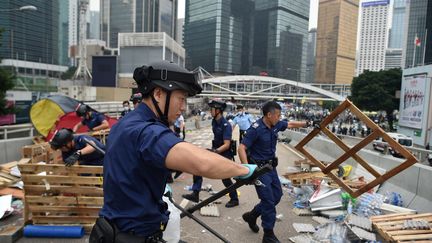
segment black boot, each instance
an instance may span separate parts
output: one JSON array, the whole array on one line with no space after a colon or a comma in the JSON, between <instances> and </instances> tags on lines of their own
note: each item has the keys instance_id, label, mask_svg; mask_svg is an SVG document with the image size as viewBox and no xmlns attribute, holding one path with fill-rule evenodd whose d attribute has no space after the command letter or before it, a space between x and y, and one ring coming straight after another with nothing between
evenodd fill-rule
<instances>
[{"instance_id":1,"label":"black boot","mask_svg":"<svg viewBox=\"0 0 432 243\"><path fill-rule=\"evenodd\" d=\"M259 214L254 210L252 210L252 211L244 213L242 216L243 220L247 222L249 226L249 227L253 232L258 233L259 231L259 227L256 223L256 221L259 216Z\"/></svg>"},{"instance_id":2,"label":"black boot","mask_svg":"<svg viewBox=\"0 0 432 243\"><path fill-rule=\"evenodd\" d=\"M264 234L263 238L262 243L280 243L280 242L274 234L273 230L270 230L264 229Z\"/></svg>"},{"instance_id":3,"label":"black boot","mask_svg":"<svg viewBox=\"0 0 432 243\"><path fill-rule=\"evenodd\" d=\"M234 207L239 205L239 201L234 199L232 199L226 203L225 206L225 207L229 208Z\"/></svg>"},{"instance_id":4,"label":"black boot","mask_svg":"<svg viewBox=\"0 0 432 243\"><path fill-rule=\"evenodd\" d=\"M190 194L183 194L182 197L190 201L198 203L199 201L199 191L194 191Z\"/></svg>"}]
</instances>

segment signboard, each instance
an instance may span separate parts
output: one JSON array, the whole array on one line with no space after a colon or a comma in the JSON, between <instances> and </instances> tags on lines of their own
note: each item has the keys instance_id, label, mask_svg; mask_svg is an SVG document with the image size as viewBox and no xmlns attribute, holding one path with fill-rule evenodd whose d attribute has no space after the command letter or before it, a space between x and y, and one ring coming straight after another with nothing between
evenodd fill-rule
<instances>
[{"instance_id":1,"label":"signboard","mask_svg":"<svg viewBox=\"0 0 432 243\"><path fill-rule=\"evenodd\" d=\"M380 6L381 5L389 5L389 0L383 0L379 1L365 2L362 3L362 7Z\"/></svg>"},{"instance_id":2,"label":"signboard","mask_svg":"<svg viewBox=\"0 0 432 243\"><path fill-rule=\"evenodd\" d=\"M425 99L426 83L426 74L420 74L422 75L408 76L403 77L401 91L400 116L399 121L399 125L407 127L421 129L425 118L425 114L424 110L426 101Z\"/></svg>"}]
</instances>

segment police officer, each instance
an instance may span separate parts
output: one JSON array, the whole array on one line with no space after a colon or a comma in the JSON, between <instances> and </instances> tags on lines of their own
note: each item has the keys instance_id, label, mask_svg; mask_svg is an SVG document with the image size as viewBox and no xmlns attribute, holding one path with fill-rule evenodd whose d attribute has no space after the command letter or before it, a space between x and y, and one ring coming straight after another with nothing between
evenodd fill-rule
<instances>
[{"instance_id":1,"label":"police officer","mask_svg":"<svg viewBox=\"0 0 432 243\"><path fill-rule=\"evenodd\" d=\"M79 104L77 108L76 109L76 114L78 117L82 117L82 120L73 127L73 132L76 132L80 127L85 125L92 131L96 131L100 130L107 129L109 128L109 124L104 115L93 110L87 105L83 104Z\"/></svg>"},{"instance_id":2,"label":"police officer","mask_svg":"<svg viewBox=\"0 0 432 243\"><path fill-rule=\"evenodd\" d=\"M233 130L234 130L236 125L239 125L239 140L241 144L244 135L246 131L251 125L254 121L252 115L246 112L244 112L244 108L243 106L239 104L237 107L238 112L234 118L233 121L234 125Z\"/></svg>"},{"instance_id":3,"label":"police officer","mask_svg":"<svg viewBox=\"0 0 432 243\"><path fill-rule=\"evenodd\" d=\"M220 154L228 159L233 160L233 154L231 150L232 127L223 116L223 112L226 107L226 103L222 101L213 100L208 103L211 109L211 114L213 118L212 123L212 130L214 135L214 139L212 142L212 146L211 151ZM199 200L199 193L201 189L203 179L199 176L194 175L193 180L192 193L183 195L183 197L191 201L198 202ZM225 206L228 208L238 206L239 204L238 196L236 191L234 191L229 194L231 200L227 202ZM231 179L227 178L222 180L223 184L227 187L231 186L233 184Z\"/></svg>"},{"instance_id":4,"label":"police officer","mask_svg":"<svg viewBox=\"0 0 432 243\"><path fill-rule=\"evenodd\" d=\"M71 166L78 161L80 165L88 165L99 166L103 165L103 161L104 155L92 146L95 146L104 151L106 147L96 139L90 136L84 135L80 135L74 136L73 131L70 129L63 128L56 131L53 137L50 142L51 147L55 150L60 149L62 153L63 160L66 166ZM89 143L93 145L88 144Z\"/></svg>"},{"instance_id":5,"label":"police officer","mask_svg":"<svg viewBox=\"0 0 432 243\"><path fill-rule=\"evenodd\" d=\"M133 104L133 108L136 109L139 104L141 103L142 99L142 94L140 93L136 93L132 95L130 99L130 100Z\"/></svg>"},{"instance_id":6,"label":"police officer","mask_svg":"<svg viewBox=\"0 0 432 243\"><path fill-rule=\"evenodd\" d=\"M130 104L128 100L124 100L126 101L123 101L122 105L123 107L123 111L121 113L120 117L124 117L125 115L131 111L130 106Z\"/></svg>"},{"instance_id":7,"label":"police officer","mask_svg":"<svg viewBox=\"0 0 432 243\"><path fill-rule=\"evenodd\" d=\"M255 164L259 166L270 164L274 167L272 171L259 177L264 186L255 186L260 202L249 212L245 213L242 217L248 224L251 230L256 233L260 230L256 222L257 218L261 215L262 225L264 230L263 243L270 243L279 242L273 231L276 218L276 206L279 202L282 196L282 191L276 168L278 161L275 155L277 142L278 132L286 130L286 128L293 128L304 127L309 123L294 121L280 121L281 115L281 108L279 104L274 101L269 101L262 107L263 117L255 122L247 131L243 140L238 149L240 159L243 164ZM249 157L247 155L248 151Z\"/></svg>"},{"instance_id":8,"label":"police officer","mask_svg":"<svg viewBox=\"0 0 432 243\"><path fill-rule=\"evenodd\" d=\"M200 93L202 89L197 80L196 75L177 65L166 61L160 61L149 65L136 68L133 76L143 97L143 101L136 109L113 126L111 130L104 162L104 205L100 212L100 217L93 228L90 238L90 242L163 242L162 235L168 220L169 213L166 205L162 199L167 178L171 170L175 170L216 179L235 177L244 178L250 178L257 166L236 164L220 155L208 151L186 142L177 137L169 128L180 114L185 111L187 97Z\"/></svg>"}]
</instances>

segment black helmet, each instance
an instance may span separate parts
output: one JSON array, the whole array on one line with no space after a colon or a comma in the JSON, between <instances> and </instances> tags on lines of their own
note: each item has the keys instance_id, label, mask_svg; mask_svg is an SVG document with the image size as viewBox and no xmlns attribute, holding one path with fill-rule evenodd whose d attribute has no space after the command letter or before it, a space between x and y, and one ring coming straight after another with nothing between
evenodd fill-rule
<instances>
[{"instance_id":1,"label":"black helmet","mask_svg":"<svg viewBox=\"0 0 432 243\"><path fill-rule=\"evenodd\" d=\"M218 110L224 111L227 106L225 102L224 101L216 100L211 100L208 104L211 108L220 109Z\"/></svg>"},{"instance_id":2,"label":"black helmet","mask_svg":"<svg viewBox=\"0 0 432 243\"><path fill-rule=\"evenodd\" d=\"M236 106L236 109L243 109L243 105L239 104Z\"/></svg>"},{"instance_id":3,"label":"black helmet","mask_svg":"<svg viewBox=\"0 0 432 243\"><path fill-rule=\"evenodd\" d=\"M73 137L73 132L71 129L63 128L59 130L56 130L53 136L50 141L50 145L51 145L53 149L58 149L65 145L70 141L72 141Z\"/></svg>"},{"instance_id":4,"label":"black helmet","mask_svg":"<svg viewBox=\"0 0 432 243\"><path fill-rule=\"evenodd\" d=\"M160 87L168 91L183 90L188 92L189 96L193 96L200 93L202 90L202 88L198 82L198 77L195 73L191 72L180 66L174 63L166 61L160 61L149 64L149 66L144 66L136 68L134 71L133 77L137 84L140 91L143 95L149 94L155 87Z\"/></svg>"},{"instance_id":5,"label":"black helmet","mask_svg":"<svg viewBox=\"0 0 432 243\"><path fill-rule=\"evenodd\" d=\"M140 103L142 100L142 94L140 93L136 93L132 95L130 99L130 101L134 102L133 103L133 104Z\"/></svg>"},{"instance_id":6,"label":"black helmet","mask_svg":"<svg viewBox=\"0 0 432 243\"><path fill-rule=\"evenodd\" d=\"M84 104L79 104L76 109L75 112L76 110L76 115L79 117L81 117L85 115L86 113L86 112L90 111L90 107Z\"/></svg>"}]
</instances>

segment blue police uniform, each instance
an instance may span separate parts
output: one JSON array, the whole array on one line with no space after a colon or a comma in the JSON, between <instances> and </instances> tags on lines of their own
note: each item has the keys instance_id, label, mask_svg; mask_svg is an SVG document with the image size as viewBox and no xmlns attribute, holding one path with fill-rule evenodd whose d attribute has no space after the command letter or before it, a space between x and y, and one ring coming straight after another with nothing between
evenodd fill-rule
<instances>
[{"instance_id":1,"label":"blue police uniform","mask_svg":"<svg viewBox=\"0 0 432 243\"><path fill-rule=\"evenodd\" d=\"M285 131L289 124L285 121L279 121L274 127L270 128L266 126L261 118L248 129L242 143L246 147L249 154L248 162L252 164L255 163L260 165L269 161L275 161L276 157L275 155L278 135L278 131ZM276 217L276 206L279 202L282 196L282 190L276 167L273 170L259 177L259 180L266 186L255 186L258 196L261 201L257 204L253 210L255 212L259 215L261 215L262 227L269 230L274 228Z\"/></svg>"},{"instance_id":2,"label":"blue police uniform","mask_svg":"<svg viewBox=\"0 0 432 243\"><path fill-rule=\"evenodd\" d=\"M74 147L71 151L67 152L62 152L63 161L64 160L73 154L77 151L82 149L87 146L87 144L84 139L86 139L94 142L96 146L102 149L103 150L105 150L105 145L104 145L99 141L93 137L86 135L78 135L73 138L74 143ZM103 163L104 155L98 151L96 149L94 152L89 154L83 155L81 155L79 161L80 161L80 165L90 165L99 166L103 165Z\"/></svg>"},{"instance_id":3,"label":"blue police uniform","mask_svg":"<svg viewBox=\"0 0 432 243\"><path fill-rule=\"evenodd\" d=\"M224 140L231 140L232 136L232 127L223 116L219 120L213 119L212 122L212 130L214 135L214 139L212 142L212 148L214 149L218 148L224 144ZM194 182L192 188L193 191L200 191L202 186L202 182L203 180L201 176L194 176L193 178ZM229 149L219 154L233 161L233 155L230 149ZM227 178L222 180L224 186L228 187L233 184L231 179ZM238 196L236 191L234 191L229 194L231 200L238 200Z\"/></svg>"},{"instance_id":4,"label":"blue police uniform","mask_svg":"<svg viewBox=\"0 0 432 243\"><path fill-rule=\"evenodd\" d=\"M243 112L242 113L238 113L235 117L234 116L233 123L238 125L239 126L240 134L240 138L239 136L240 142L241 142L243 138L244 134L249 127L250 127L254 120L251 114Z\"/></svg>"},{"instance_id":5,"label":"blue police uniform","mask_svg":"<svg viewBox=\"0 0 432 243\"><path fill-rule=\"evenodd\" d=\"M142 103L136 108L137 112L131 112L112 127L107 146L107 151L104 161L104 204L100 214L116 225L121 232L132 233L138 236L148 237L160 231L168 221L169 215L166 204L162 199L166 182L170 172L165 165L165 159L169 151L173 146L182 141L166 126L160 122L147 105Z\"/></svg>"},{"instance_id":6,"label":"blue police uniform","mask_svg":"<svg viewBox=\"0 0 432 243\"><path fill-rule=\"evenodd\" d=\"M102 122L105 120L105 116L103 114L96 112L91 112L89 119L84 118L81 122L82 124L87 126L90 130L93 130L93 128L98 126L102 124Z\"/></svg>"}]
</instances>

